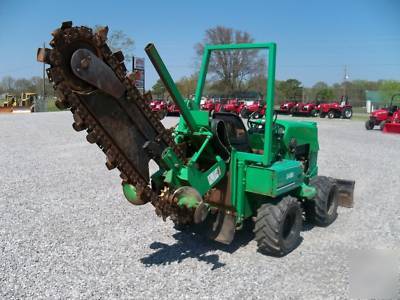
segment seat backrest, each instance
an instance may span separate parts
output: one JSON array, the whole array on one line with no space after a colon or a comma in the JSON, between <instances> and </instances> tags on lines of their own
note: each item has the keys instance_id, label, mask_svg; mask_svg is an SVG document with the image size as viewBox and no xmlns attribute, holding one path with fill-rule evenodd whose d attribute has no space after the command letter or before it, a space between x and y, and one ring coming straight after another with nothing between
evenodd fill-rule
<instances>
[{"instance_id":1,"label":"seat backrest","mask_svg":"<svg viewBox=\"0 0 400 300\"><path fill-rule=\"evenodd\" d=\"M238 115L230 113L213 113L213 119L217 119L223 121L225 125L227 135L230 145L234 148L239 151L248 152L252 152L249 143L249 139L247 131L244 125L242 119Z\"/></svg>"}]
</instances>

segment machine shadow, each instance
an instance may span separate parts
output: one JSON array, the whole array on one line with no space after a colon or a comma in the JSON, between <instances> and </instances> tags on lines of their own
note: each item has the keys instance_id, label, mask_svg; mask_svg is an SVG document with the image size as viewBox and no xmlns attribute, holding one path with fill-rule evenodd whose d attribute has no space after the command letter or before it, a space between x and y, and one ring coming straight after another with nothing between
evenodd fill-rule
<instances>
[{"instance_id":1,"label":"machine shadow","mask_svg":"<svg viewBox=\"0 0 400 300\"><path fill-rule=\"evenodd\" d=\"M204 234L204 232L190 231L183 231L175 233L173 236L176 241L174 244L170 245L159 242L154 242L149 246L156 251L139 260L147 267L155 265L167 265L176 262L181 263L183 260L193 258L206 263L212 265L211 271L225 266L225 263L220 262L219 255L214 253L209 253L219 250L229 253L233 253L241 247L245 246L253 239L254 235L251 227L245 226L244 228L236 233L234 239L231 244L227 245L222 244L209 239Z\"/></svg>"}]
</instances>

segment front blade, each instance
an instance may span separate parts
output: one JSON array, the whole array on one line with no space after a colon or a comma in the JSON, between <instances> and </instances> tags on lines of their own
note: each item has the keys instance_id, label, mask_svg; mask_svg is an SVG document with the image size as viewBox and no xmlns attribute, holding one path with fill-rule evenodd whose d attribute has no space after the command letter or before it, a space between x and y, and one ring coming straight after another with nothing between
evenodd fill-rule
<instances>
[{"instance_id":1,"label":"front blade","mask_svg":"<svg viewBox=\"0 0 400 300\"><path fill-rule=\"evenodd\" d=\"M354 195L355 181L349 180L337 179L333 179L338 190L339 204L339 206L350 208L354 207Z\"/></svg>"}]
</instances>

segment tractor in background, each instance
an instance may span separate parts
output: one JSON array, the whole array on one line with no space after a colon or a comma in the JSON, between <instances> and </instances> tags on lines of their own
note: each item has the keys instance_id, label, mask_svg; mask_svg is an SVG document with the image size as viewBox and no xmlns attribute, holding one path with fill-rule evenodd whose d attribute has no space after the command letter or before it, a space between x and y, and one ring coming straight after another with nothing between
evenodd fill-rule
<instances>
[{"instance_id":1,"label":"tractor in background","mask_svg":"<svg viewBox=\"0 0 400 300\"><path fill-rule=\"evenodd\" d=\"M342 96L341 99L340 103L336 102L326 103L322 103L317 106L318 113L321 118L325 118L326 116L330 119L337 118L351 119L351 118L353 114L352 105L350 104L347 96Z\"/></svg>"},{"instance_id":2,"label":"tractor in background","mask_svg":"<svg viewBox=\"0 0 400 300\"><path fill-rule=\"evenodd\" d=\"M218 112L226 112L235 113L233 114L239 115L241 111L245 104L244 101L240 100L236 98L232 98L234 99L229 99L227 100L221 105L219 110L215 110Z\"/></svg>"},{"instance_id":3,"label":"tractor in background","mask_svg":"<svg viewBox=\"0 0 400 300\"><path fill-rule=\"evenodd\" d=\"M207 99L201 104L200 108L203 110L204 110L208 111L211 115L212 112L214 112L215 108L215 103L214 99Z\"/></svg>"},{"instance_id":4,"label":"tractor in background","mask_svg":"<svg viewBox=\"0 0 400 300\"><path fill-rule=\"evenodd\" d=\"M298 102L292 111L292 116L298 115L301 116L309 116L314 117L318 116L317 104L316 106L316 104L312 102L308 103Z\"/></svg>"},{"instance_id":5,"label":"tractor in background","mask_svg":"<svg viewBox=\"0 0 400 300\"><path fill-rule=\"evenodd\" d=\"M5 96L4 102L3 102L1 107L0 108L0 113L11 113L13 112L13 108L17 105L17 100L15 95L9 94L7 93Z\"/></svg>"},{"instance_id":6,"label":"tractor in background","mask_svg":"<svg viewBox=\"0 0 400 300\"><path fill-rule=\"evenodd\" d=\"M262 102L264 101L257 100L255 101L251 101L245 102L245 103L240 112L240 116L243 118L249 118L251 114L255 118L259 118L265 115L265 103Z\"/></svg>"},{"instance_id":7,"label":"tractor in background","mask_svg":"<svg viewBox=\"0 0 400 300\"><path fill-rule=\"evenodd\" d=\"M0 109L0 113L26 113L34 112L37 99L37 95L36 93L26 92L22 92L20 98L18 98L14 95L10 94L6 94L5 100L1 108Z\"/></svg>"},{"instance_id":8,"label":"tractor in background","mask_svg":"<svg viewBox=\"0 0 400 300\"><path fill-rule=\"evenodd\" d=\"M396 113L400 108L400 93L392 95L390 103L388 107L383 108L376 110L372 112L371 113L368 120L367 120L365 124L365 128L368 130L372 130L375 126L379 126L379 129L382 130L384 129L386 123L390 122L391 123Z\"/></svg>"},{"instance_id":9,"label":"tractor in background","mask_svg":"<svg viewBox=\"0 0 400 300\"><path fill-rule=\"evenodd\" d=\"M87 130L87 141L99 146L107 158L106 165L108 169L118 168L121 173L123 193L128 201L136 206L151 203L155 208L155 213L164 219L170 218L178 230L191 230L200 225L211 239L227 244L231 243L237 231L245 228L244 222L253 222L256 243L260 252L275 256L283 256L294 250L300 243L304 212L307 220L319 226L327 226L336 220L338 205L352 206L354 181L346 181L318 175L318 131L316 122L300 122L277 119L273 112L274 100L276 43L213 45L205 45L194 101L183 98L154 45L148 44L145 50L180 113L179 123L172 129L166 129L127 75L122 52L112 53L106 42L108 28L102 28L95 32L85 26L73 27L71 22L64 22L61 27L52 33L51 49L39 49L37 56L39 61L49 64L48 74L60 99L59 107L70 107L74 118L73 128L78 131ZM249 50L267 50L268 79L265 92L267 109L264 118L249 121L250 129L246 128L238 115L231 113L214 113L211 117L207 111L199 110L211 54L220 51ZM159 168L150 175L149 164L152 159Z\"/></svg>"},{"instance_id":10,"label":"tractor in background","mask_svg":"<svg viewBox=\"0 0 400 300\"><path fill-rule=\"evenodd\" d=\"M391 119L384 124L383 131L385 133L395 133L400 134L400 109L398 109L393 115Z\"/></svg>"},{"instance_id":11,"label":"tractor in background","mask_svg":"<svg viewBox=\"0 0 400 300\"><path fill-rule=\"evenodd\" d=\"M164 100L158 99L153 99L152 101L151 99L150 105L151 111L158 114L161 120L162 119L168 114L167 106Z\"/></svg>"},{"instance_id":12,"label":"tractor in background","mask_svg":"<svg viewBox=\"0 0 400 300\"><path fill-rule=\"evenodd\" d=\"M298 101L286 101L280 105L280 108L278 112L284 114L292 114L293 110L294 112L295 107L298 103Z\"/></svg>"}]
</instances>

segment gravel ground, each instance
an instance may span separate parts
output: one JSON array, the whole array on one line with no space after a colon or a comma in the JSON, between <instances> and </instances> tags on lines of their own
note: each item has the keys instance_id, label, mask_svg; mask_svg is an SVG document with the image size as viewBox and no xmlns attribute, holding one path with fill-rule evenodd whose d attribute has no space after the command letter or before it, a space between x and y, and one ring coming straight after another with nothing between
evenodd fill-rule
<instances>
[{"instance_id":1,"label":"gravel ground","mask_svg":"<svg viewBox=\"0 0 400 300\"><path fill-rule=\"evenodd\" d=\"M400 136L383 134L378 131L366 131L360 121L314 119L319 122L320 153L319 158L320 174L356 180L355 209L339 208L338 220L327 228L305 228L302 233L303 241L295 251L282 258L273 258L258 253L250 232L240 232L231 246L222 246L201 237L175 231L169 221L165 223L155 215L151 206L134 207L124 200L117 171L107 171L104 165L105 157L98 148L86 142L83 133L78 134L71 129L72 115L67 112L18 115L1 115L0 170L0 298L14 299L27 298L134 298L138 299L153 298L283 298L304 299L349 298L349 254L355 249L400 249L400 197L398 156L400 148ZM177 118L168 118L165 122L172 124Z\"/></svg>"}]
</instances>

